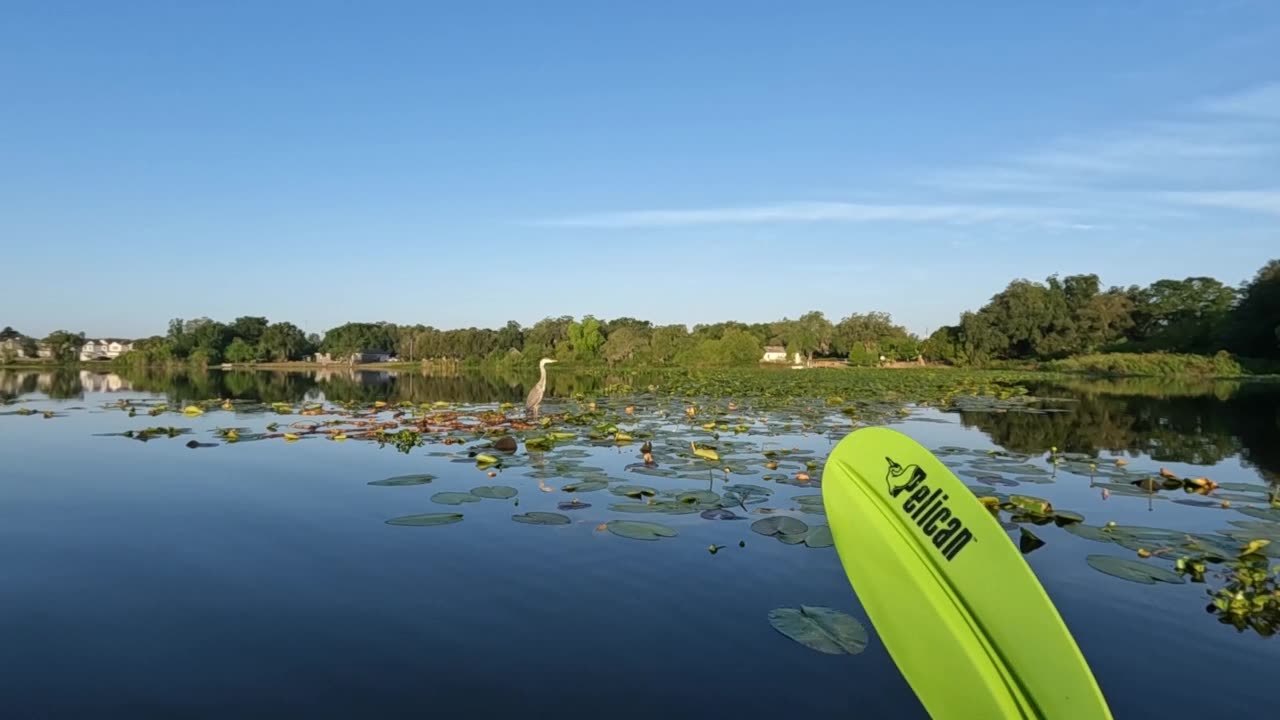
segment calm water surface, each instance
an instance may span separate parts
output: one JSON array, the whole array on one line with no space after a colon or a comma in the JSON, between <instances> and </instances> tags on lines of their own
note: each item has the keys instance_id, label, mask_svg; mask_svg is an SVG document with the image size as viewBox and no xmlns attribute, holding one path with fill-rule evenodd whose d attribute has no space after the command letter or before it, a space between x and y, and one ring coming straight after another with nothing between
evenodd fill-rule
<instances>
[{"instance_id":1,"label":"calm water surface","mask_svg":"<svg viewBox=\"0 0 1280 720\"><path fill-rule=\"evenodd\" d=\"M119 400L237 397L269 401L411 399L494 404L523 397L520 380L402 377L379 374L328 377L246 374L151 384L96 374L60 378L0 372L0 396L13 402L0 419L0 703L5 718L120 717L668 717L925 717L876 635L861 656L823 656L787 639L770 628L766 614L779 606L827 605L867 621L833 550L789 546L749 532L747 522L711 522L694 515L620 516L669 524L679 537L640 543L595 530L616 517L607 491L579 495L593 507L572 512L572 525L551 527L514 524L512 512L555 509L569 494L541 492L528 464L507 468L495 479L444 454L461 450L431 444L406 454L368 442L320 440L220 443L214 428L236 426L260 433L268 422L301 420L257 411L130 417L114 406ZM1027 556L1089 660L1118 718L1262 715L1275 707L1274 692L1258 675L1280 665L1280 641L1233 629L1205 612L1205 585L1138 585L1100 574L1083 562L1091 552L1134 556L1123 548L1090 542L1049 525L1035 530L1047 545ZM1001 448L1042 456L1048 446L1128 458L1132 472L1158 469L1263 487L1280 472L1279 392L1265 385L1160 393L1149 386L1037 388L1037 394L1072 398L1061 413L946 413L922 408L894 426L930 447ZM1102 496L1087 477L1061 473L1054 482L1019 489L1085 515L1088 521L1215 531L1246 517L1232 510L1184 505L1169 497ZM663 488L707 488L707 483L635 475L636 449L583 445L578 460L621 480ZM819 462L850 425L836 414L830 427L733 439L812 450ZM432 493L498 483L519 488L518 502L487 500L454 508L431 503ZM422 528L389 526L389 517L454 510L465 513L461 524ZM110 434L153 425L190 427L191 435L140 442ZM438 477L428 486L370 487L370 480L425 471ZM777 484L771 507L816 490ZM549 409L596 380L579 387L553 385ZM189 439L221 444L188 450Z\"/></svg>"}]
</instances>

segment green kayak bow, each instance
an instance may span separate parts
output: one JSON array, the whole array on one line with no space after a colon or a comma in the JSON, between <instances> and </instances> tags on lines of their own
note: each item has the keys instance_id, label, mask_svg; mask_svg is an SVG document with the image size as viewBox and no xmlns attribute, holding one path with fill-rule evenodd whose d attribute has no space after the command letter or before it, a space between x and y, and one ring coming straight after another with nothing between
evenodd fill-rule
<instances>
[{"instance_id":1,"label":"green kayak bow","mask_svg":"<svg viewBox=\"0 0 1280 720\"><path fill-rule=\"evenodd\" d=\"M1006 718L1046 718L1056 720L1099 720L1112 718L1108 706L1080 650L1042 586L996 519L943 463L913 439L888 428L870 427L856 430L840 442L829 457L823 475L823 498L837 552L853 587L891 656L931 716L939 720L994 720Z\"/></svg>"}]
</instances>

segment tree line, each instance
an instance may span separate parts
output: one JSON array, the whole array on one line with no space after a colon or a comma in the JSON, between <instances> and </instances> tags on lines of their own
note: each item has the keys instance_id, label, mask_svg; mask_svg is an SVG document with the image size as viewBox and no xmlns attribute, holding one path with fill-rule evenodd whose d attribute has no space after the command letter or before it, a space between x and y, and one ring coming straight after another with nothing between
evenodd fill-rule
<instances>
[{"instance_id":1,"label":"tree line","mask_svg":"<svg viewBox=\"0 0 1280 720\"><path fill-rule=\"evenodd\" d=\"M677 324L660 325L634 318L548 317L526 327L513 320L498 328L441 329L422 324L400 325L384 322L351 322L332 328L323 335L307 334L289 322L270 322L266 317L244 316L225 323L205 318L171 320L166 334L139 340L121 362L149 365L298 361L321 351L339 360L358 352L384 351L405 362L432 359L479 360L512 364L534 362L543 357L583 363L724 366L758 364L767 346L783 347L789 357L844 359L855 365L875 365L885 361L926 360L973 367L1004 360L1046 360L1106 351L1212 353L1226 350L1248 358L1280 359L1280 260L1272 260L1249 281L1236 288L1209 277L1163 279L1144 286L1102 288L1098 274L1051 276L1043 282L1016 279L977 310L962 313L956 325L944 326L922 341L883 312L853 313L833 322L819 311L767 323L725 322L688 326ZM75 360L85 335L59 330L43 339L55 360ZM34 346L34 341L7 327L0 335L5 348Z\"/></svg>"},{"instance_id":2,"label":"tree line","mask_svg":"<svg viewBox=\"0 0 1280 720\"><path fill-rule=\"evenodd\" d=\"M1273 260L1264 265L1251 280L1236 288L1210 277L1159 280L1146 286L1102 288L1098 274L1051 276L1044 282L1014 280L980 309L963 313L956 325L939 328L924 343L928 358L960 365L982 365L994 360L1044 360L1102 352L1174 352L1206 355L1226 351L1248 358L1280 360L1280 260Z\"/></svg>"}]
</instances>

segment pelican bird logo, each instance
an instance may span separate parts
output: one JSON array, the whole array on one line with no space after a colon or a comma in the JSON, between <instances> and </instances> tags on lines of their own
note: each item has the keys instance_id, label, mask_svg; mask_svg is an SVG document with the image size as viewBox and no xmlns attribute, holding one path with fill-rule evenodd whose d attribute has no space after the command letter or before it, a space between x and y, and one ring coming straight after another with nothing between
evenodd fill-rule
<instances>
[{"instance_id":1,"label":"pelican bird logo","mask_svg":"<svg viewBox=\"0 0 1280 720\"><path fill-rule=\"evenodd\" d=\"M890 495L896 497L906 490L912 489L926 478L926 473L915 464L904 466L898 463L891 458L885 457L888 464L888 472L886 476L886 484ZM895 485L895 480L905 475L909 476L907 480Z\"/></svg>"}]
</instances>

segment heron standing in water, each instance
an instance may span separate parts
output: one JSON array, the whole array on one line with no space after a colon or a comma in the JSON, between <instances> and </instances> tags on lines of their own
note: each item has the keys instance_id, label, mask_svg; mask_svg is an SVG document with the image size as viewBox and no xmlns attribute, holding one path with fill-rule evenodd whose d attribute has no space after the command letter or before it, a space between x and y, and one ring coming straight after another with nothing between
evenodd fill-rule
<instances>
[{"instance_id":1,"label":"heron standing in water","mask_svg":"<svg viewBox=\"0 0 1280 720\"><path fill-rule=\"evenodd\" d=\"M546 389L547 376L546 365L558 362L555 359L544 358L539 361L540 377L538 382L529 393L526 399L526 408L527 414L534 416L538 415L538 410Z\"/></svg>"}]
</instances>

